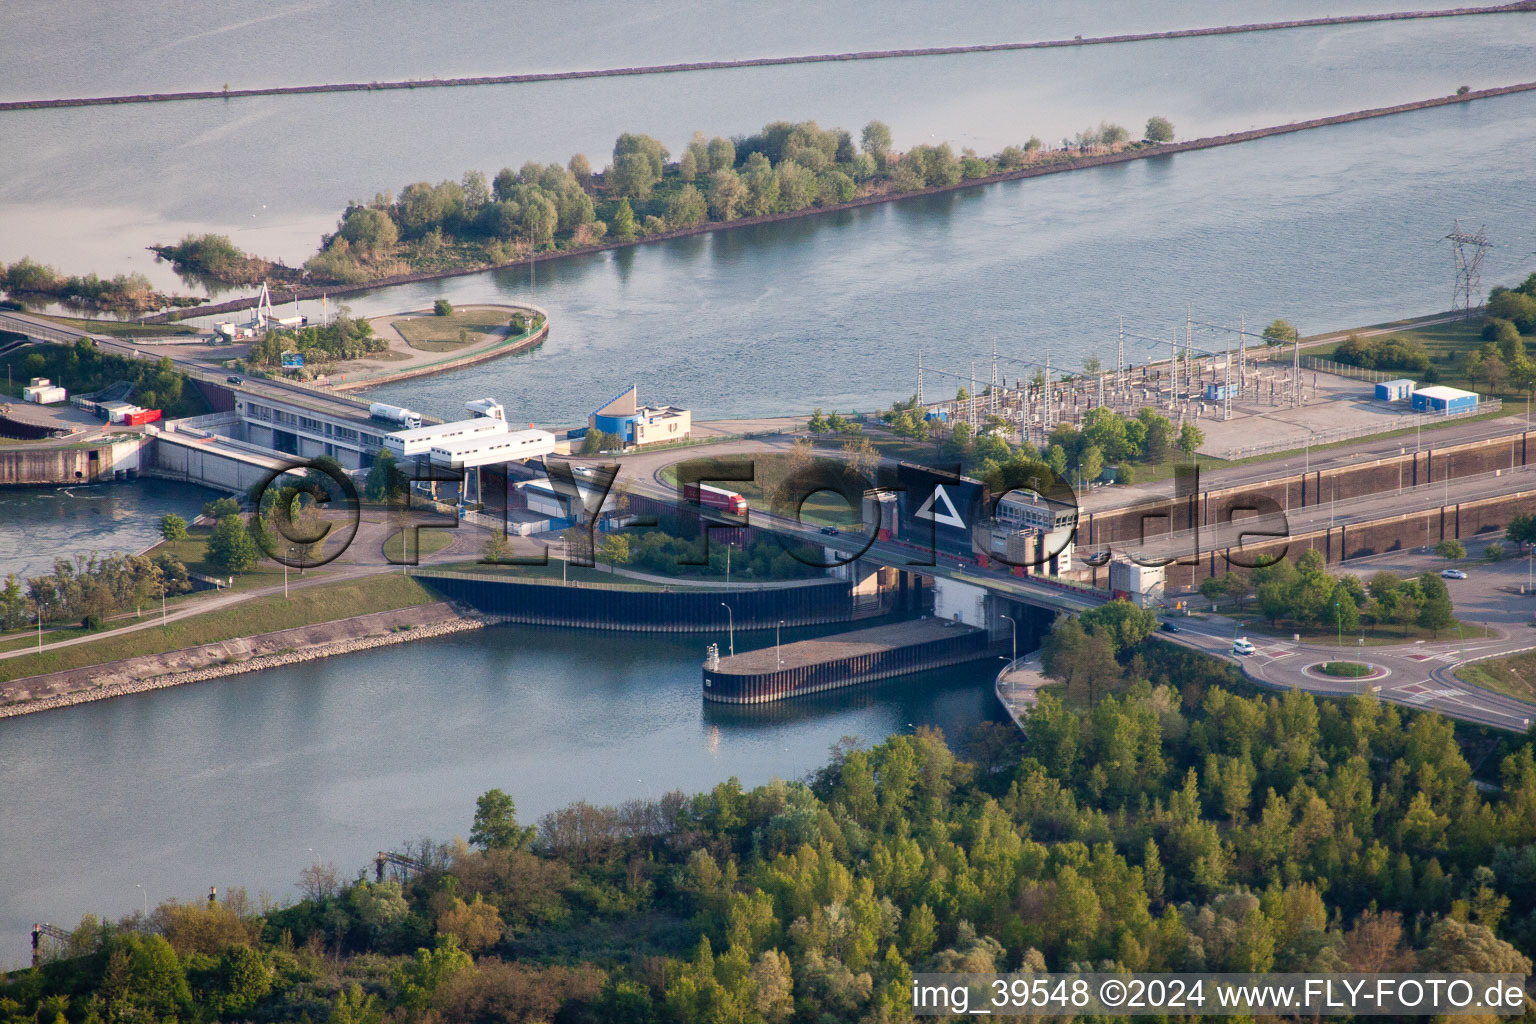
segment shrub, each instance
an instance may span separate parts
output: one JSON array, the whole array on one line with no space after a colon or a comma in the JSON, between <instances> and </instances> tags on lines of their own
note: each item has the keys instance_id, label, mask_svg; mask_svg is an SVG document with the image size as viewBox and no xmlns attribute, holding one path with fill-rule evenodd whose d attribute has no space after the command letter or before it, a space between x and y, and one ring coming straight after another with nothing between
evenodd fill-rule
<instances>
[{"instance_id":1,"label":"shrub","mask_svg":"<svg viewBox=\"0 0 1536 1024\"><path fill-rule=\"evenodd\" d=\"M453 308L450 302L445 299L440 298L434 301L433 308L434 315L441 316L450 316L453 312Z\"/></svg>"},{"instance_id":2,"label":"shrub","mask_svg":"<svg viewBox=\"0 0 1536 1024\"><path fill-rule=\"evenodd\" d=\"M1460 559L1466 557L1466 551L1464 546L1459 540L1447 539L1438 543L1434 549L1436 554L1447 559Z\"/></svg>"}]
</instances>

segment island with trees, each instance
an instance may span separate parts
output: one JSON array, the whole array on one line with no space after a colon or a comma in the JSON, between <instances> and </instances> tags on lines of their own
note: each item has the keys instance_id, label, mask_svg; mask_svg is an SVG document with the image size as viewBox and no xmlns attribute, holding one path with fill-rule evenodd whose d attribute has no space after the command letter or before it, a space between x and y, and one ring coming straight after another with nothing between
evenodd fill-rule
<instances>
[{"instance_id":1,"label":"island with trees","mask_svg":"<svg viewBox=\"0 0 1536 1024\"><path fill-rule=\"evenodd\" d=\"M845 129L823 129L815 122L772 122L755 134L730 138L696 133L676 158L661 141L641 133L625 133L616 140L609 163L598 171L583 153L562 165L531 162L493 174L470 169L458 181L416 182L347 206L333 231L300 270L243 254L225 236L203 235L150 247L189 279L216 286L238 286L267 281L309 286L344 286L404 278L417 279L692 232L713 225L754 222L955 187L1017 173L1166 144L1173 139L1173 125L1164 118L1153 117L1138 140L1124 127L1103 122L1049 147L1038 136L987 157L943 143L895 150L890 129L878 120L865 125L857 140Z\"/></svg>"}]
</instances>

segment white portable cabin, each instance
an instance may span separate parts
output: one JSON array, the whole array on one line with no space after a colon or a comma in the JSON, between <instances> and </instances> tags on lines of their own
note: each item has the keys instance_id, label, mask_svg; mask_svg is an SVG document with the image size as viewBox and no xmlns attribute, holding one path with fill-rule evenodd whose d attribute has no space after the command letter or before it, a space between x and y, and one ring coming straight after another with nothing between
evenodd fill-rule
<instances>
[{"instance_id":1,"label":"white portable cabin","mask_svg":"<svg viewBox=\"0 0 1536 1024\"><path fill-rule=\"evenodd\" d=\"M430 453L437 445L467 439L506 434L507 426L504 421L486 417L479 417L472 419L425 426L390 433L384 436L384 447L398 458L409 458Z\"/></svg>"},{"instance_id":2,"label":"white portable cabin","mask_svg":"<svg viewBox=\"0 0 1536 1024\"><path fill-rule=\"evenodd\" d=\"M494 435L465 437L436 444L431 448L431 459L434 464L467 469L540 457L554 453L555 435L544 430L521 430Z\"/></svg>"},{"instance_id":3,"label":"white portable cabin","mask_svg":"<svg viewBox=\"0 0 1536 1024\"><path fill-rule=\"evenodd\" d=\"M35 377L30 380L30 385L23 389L23 397L26 402L44 405L55 404L67 400L67 393L65 388L54 384L47 378Z\"/></svg>"}]
</instances>

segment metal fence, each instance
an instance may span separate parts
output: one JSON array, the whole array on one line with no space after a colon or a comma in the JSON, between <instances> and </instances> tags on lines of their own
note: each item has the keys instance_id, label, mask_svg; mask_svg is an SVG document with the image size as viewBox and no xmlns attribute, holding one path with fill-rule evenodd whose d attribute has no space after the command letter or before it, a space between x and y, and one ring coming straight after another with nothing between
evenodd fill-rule
<instances>
[{"instance_id":1,"label":"metal fence","mask_svg":"<svg viewBox=\"0 0 1536 1024\"><path fill-rule=\"evenodd\" d=\"M1301 356L1300 361L1301 368L1320 371L1375 383L1393 380L1403 379L1403 373L1367 369L1334 361L1323 357L1313 356Z\"/></svg>"},{"instance_id":2,"label":"metal fence","mask_svg":"<svg viewBox=\"0 0 1536 1024\"><path fill-rule=\"evenodd\" d=\"M1405 417L1406 423L1384 426L1379 423L1314 432L1303 440L1303 447L1317 447L1349 440L1380 436L1420 427L1436 427L1448 421L1472 418L1501 411L1503 401L1497 397L1480 400L1479 406L1473 409L1451 414L1417 413ZM1227 449L1223 457L1229 461L1296 450L1296 438L1289 438L1261 445Z\"/></svg>"}]
</instances>

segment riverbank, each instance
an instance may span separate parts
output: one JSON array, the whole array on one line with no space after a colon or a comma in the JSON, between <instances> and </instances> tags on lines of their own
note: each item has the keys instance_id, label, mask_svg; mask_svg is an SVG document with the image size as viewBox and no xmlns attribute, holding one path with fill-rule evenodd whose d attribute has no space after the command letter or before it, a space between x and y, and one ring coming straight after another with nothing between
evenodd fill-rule
<instances>
[{"instance_id":1,"label":"riverbank","mask_svg":"<svg viewBox=\"0 0 1536 1024\"><path fill-rule=\"evenodd\" d=\"M0 689L0 719L99 700L267 669L485 627L485 619L463 615L447 602L437 602L214 643L186 649L19 679Z\"/></svg>"},{"instance_id":2,"label":"riverbank","mask_svg":"<svg viewBox=\"0 0 1536 1024\"><path fill-rule=\"evenodd\" d=\"M945 185L937 185L909 191L878 193L839 203L725 221L713 221L686 228L665 231L628 241L609 241L532 254L497 263L479 263L453 268L394 275L352 285L332 285L273 290L273 302L280 303L361 293L394 286L470 275L492 270L520 267L725 230L758 226L989 185L1233 145L1259 139L1536 90L1536 81L1532 81L1380 107L1180 142L1129 148L1118 152L1053 160ZM249 297L191 309L174 311L143 318L143 323L166 323L189 317L217 315L250 307Z\"/></svg>"},{"instance_id":3,"label":"riverbank","mask_svg":"<svg viewBox=\"0 0 1536 1024\"><path fill-rule=\"evenodd\" d=\"M241 98L503 85L695 72L820 63L894 59L1119 44L1366 23L1528 12L1536 9L1536 0L1519 0L1513 3L1437 10L1369 13L1212 27L1049 40L881 50L677 63L571 71L233 89L202 90L90 97L25 100L0 102L0 112L52 108L237 99Z\"/></svg>"}]
</instances>

